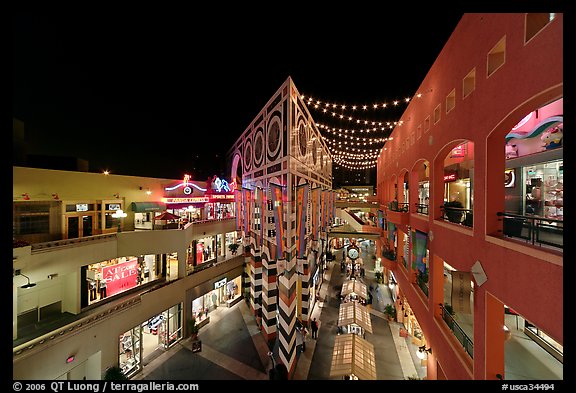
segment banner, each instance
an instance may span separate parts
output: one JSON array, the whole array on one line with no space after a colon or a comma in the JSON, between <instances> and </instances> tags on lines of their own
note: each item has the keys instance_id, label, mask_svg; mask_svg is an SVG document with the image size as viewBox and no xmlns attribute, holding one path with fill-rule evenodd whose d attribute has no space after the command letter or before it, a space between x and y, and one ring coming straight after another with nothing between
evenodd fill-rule
<instances>
[{"instance_id":1,"label":"banner","mask_svg":"<svg viewBox=\"0 0 576 393\"><path fill-rule=\"evenodd\" d=\"M426 271L426 265L424 262L424 258L426 257L427 245L427 234L420 231L416 230L411 232L412 238L412 251L414 256L412 265L412 269L416 269L424 274Z\"/></svg>"},{"instance_id":2,"label":"banner","mask_svg":"<svg viewBox=\"0 0 576 393\"><path fill-rule=\"evenodd\" d=\"M242 200L241 191L237 189L237 190L234 191L235 197L235 227L236 231L241 231L242 229L242 223L241 225L242 217L241 207L242 205Z\"/></svg>"},{"instance_id":3,"label":"banner","mask_svg":"<svg viewBox=\"0 0 576 393\"><path fill-rule=\"evenodd\" d=\"M270 188L272 196L273 207L275 226L276 235L277 255L277 259L282 259L284 251L283 232L283 197L282 186L271 183Z\"/></svg>"},{"instance_id":4,"label":"banner","mask_svg":"<svg viewBox=\"0 0 576 393\"><path fill-rule=\"evenodd\" d=\"M260 197L260 241L259 243L261 248L263 246L264 236L264 228L267 221L267 219L266 196L263 189L261 188L259 189Z\"/></svg>"},{"instance_id":5,"label":"banner","mask_svg":"<svg viewBox=\"0 0 576 393\"><path fill-rule=\"evenodd\" d=\"M244 216L244 220L243 225L245 237L249 237L251 228L250 216L251 194L251 190L245 188L241 191L243 191L243 196Z\"/></svg>"},{"instance_id":6,"label":"banner","mask_svg":"<svg viewBox=\"0 0 576 393\"><path fill-rule=\"evenodd\" d=\"M453 271L451 272L452 278L452 291L451 296L452 307L455 312L465 314L470 314L471 312L470 302L471 284L471 276L470 272Z\"/></svg>"},{"instance_id":7,"label":"banner","mask_svg":"<svg viewBox=\"0 0 576 393\"><path fill-rule=\"evenodd\" d=\"M253 197L254 207L253 206L254 217L255 244L256 249L260 249L261 245L262 245L261 240L262 215L261 201L262 197L262 189L257 186L253 192Z\"/></svg>"},{"instance_id":8,"label":"banner","mask_svg":"<svg viewBox=\"0 0 576 393\"><path fill-rule=\"evenodd\" d=\"M327 228L327 214L328 194L328 190L321 191L321 193L322 197L321 198L321 230L326 232Z\"/></svg>"},{"instance_id":9,"label":"banner","mask_svg":"<svg viewBox=\"0 0 576 393\"><path fill-rule=\"evenodd\" d=\"M393 247L394 247L394 240L396 229L396 227L394 223L390 222L388 224L388 238L390 242L390 246Z\"/></svg>"},{"instance_id":10,"label":"banner","mask_svg":"<svg viewBox=\"0 0 576 393\"><path fill-rule=\"evenodd\" d=\"M103 279L106 279L106 296L108 297L127 290L136 286L137 285L138 269L137 257L126 262L113 265L106 266L102 268L102 275Z\"/></svg>"},{"instance_id":11,"label":"banner","mask_svg":"<svg viewBox=\"0 0 576 393\"><path fill-rule=\"evenodd\" d=\"M297 231L296 232L296 242L297 246L298 258L304 258L304 255L306 247L306 224L308 201L308 196L309 184L305 184L297 186L296 197L297 197L296 218Z\"/></svg>"},{"instance_id":12,"label":"banner","mask_svg":"<svg viewBox=\"0 0 576 393\"><path fill-rule=\"evenodd\" d=\"M320 187L316 187L318 188L312 189L312 240L318 240L318 235L319 207Z\"/></svg>"}]
</instances>

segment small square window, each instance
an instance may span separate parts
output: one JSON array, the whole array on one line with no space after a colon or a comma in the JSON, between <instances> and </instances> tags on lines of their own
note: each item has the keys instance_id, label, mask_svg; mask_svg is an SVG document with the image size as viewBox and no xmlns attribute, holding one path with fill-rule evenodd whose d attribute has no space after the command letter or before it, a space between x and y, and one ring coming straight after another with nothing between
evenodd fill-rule
<instances>
[{"instance_id":1,"label":"small square window","mask_svg":"<svg viewBox=\"0 0 576 393\"><path fill-rule=\"evenodd\" d=\"M434 113L434 124L438 123L440 121L441 115L441 106L440 104L435 108Z\"/></svg>"},{"instance_id":2,"label":"small square window","mask_svg":"<svg viewBox=\"0 0 576 393\"><path fill-rule=\"evenodd\" d=\"M474 67L463 80L463 98L465 98L472 93L475 89L475 69Z\"/></svg>"},{"instance_id":3,"label":"small square window","mask_svg":"<svg viewBox=\"0 0 576 393\"><path fill-rule=\"evenodd\" d=\"M455 93L455 89L453 89L448 95L446 98L446 113L450 112L455 106L455 98L456 94Z\"/></svg>"},{"instance_id":4,"label":"small square window","mask_svg":"<svg viewBox=\"0 0 576 393\"><path fill-rule=\"evenodd\" d=\"M487 77L491 76L493 73L505 63L506 41L505 35L493 48L488 54L487 63L487 73L488 71Z\"/></svg>"},{"instance_id":5,"label":"small square window","mask_svg":"<svg viewBox=\"0 0 576 393\"><path fill-rule=\"evenodd\" d=\"M525 20L525 44L529 41L550 23L555 17L555 13L527 13Z\"/></svg>"}]
</instances>

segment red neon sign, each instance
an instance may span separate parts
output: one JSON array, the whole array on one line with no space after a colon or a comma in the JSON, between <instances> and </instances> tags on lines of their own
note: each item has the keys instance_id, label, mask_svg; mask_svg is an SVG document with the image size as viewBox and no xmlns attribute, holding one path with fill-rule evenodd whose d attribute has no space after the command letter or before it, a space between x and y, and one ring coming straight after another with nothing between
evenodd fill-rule
<instances>
[{"instance_id":1,"label":"red neon sign","mask_svg":"<svg viewBox=\"0 0 576 393\"><path fill-rule=\"evenodd\" d=\"M453 181L457 180L457 174L453 173L452 174L444 175L444 181L447 182Z\"/></svg>"}]
</instances>

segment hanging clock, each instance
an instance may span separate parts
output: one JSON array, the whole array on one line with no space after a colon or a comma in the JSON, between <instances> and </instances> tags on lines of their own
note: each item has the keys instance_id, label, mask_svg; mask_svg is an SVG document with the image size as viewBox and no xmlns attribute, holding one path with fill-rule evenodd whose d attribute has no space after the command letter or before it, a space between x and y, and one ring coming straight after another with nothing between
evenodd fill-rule
<instances>
[{"instance_id":1,"label":"hanging clock","mask_svg":"<svg viewBox=\"0 0 576 393\"><path fill-rule=\"evenodd\" d=\"M353 260L354 260L358 259L360 252L359 254L359 249L358 247L354 245L350 245L347 250L347 254L350 259Z\"/></svg>"}]
</instances>

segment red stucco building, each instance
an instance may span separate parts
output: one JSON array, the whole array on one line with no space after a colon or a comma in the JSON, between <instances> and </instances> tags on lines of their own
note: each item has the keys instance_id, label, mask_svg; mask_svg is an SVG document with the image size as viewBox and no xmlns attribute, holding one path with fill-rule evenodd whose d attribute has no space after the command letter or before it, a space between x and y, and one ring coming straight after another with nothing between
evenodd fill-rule
<instances>
[{"instance_id":1,"label":"red stucco building","mask_svg":"<svg viewBox=\"0 0 576 393\"><path fill-rule=\"evenodd\" d=\"M431 350L427 358L428 379L506 379L506 343L510 335L509 317L521 320L519 328L560 360L563 352L563 105L563 14L502 13L498 14L465 14L434 63L380 153L377 169L377 192L384 233L377 244L387 280L398 284L395 291L398 314L410 333L418 336L423 347Z\"/></svg>"}]
</instances>

